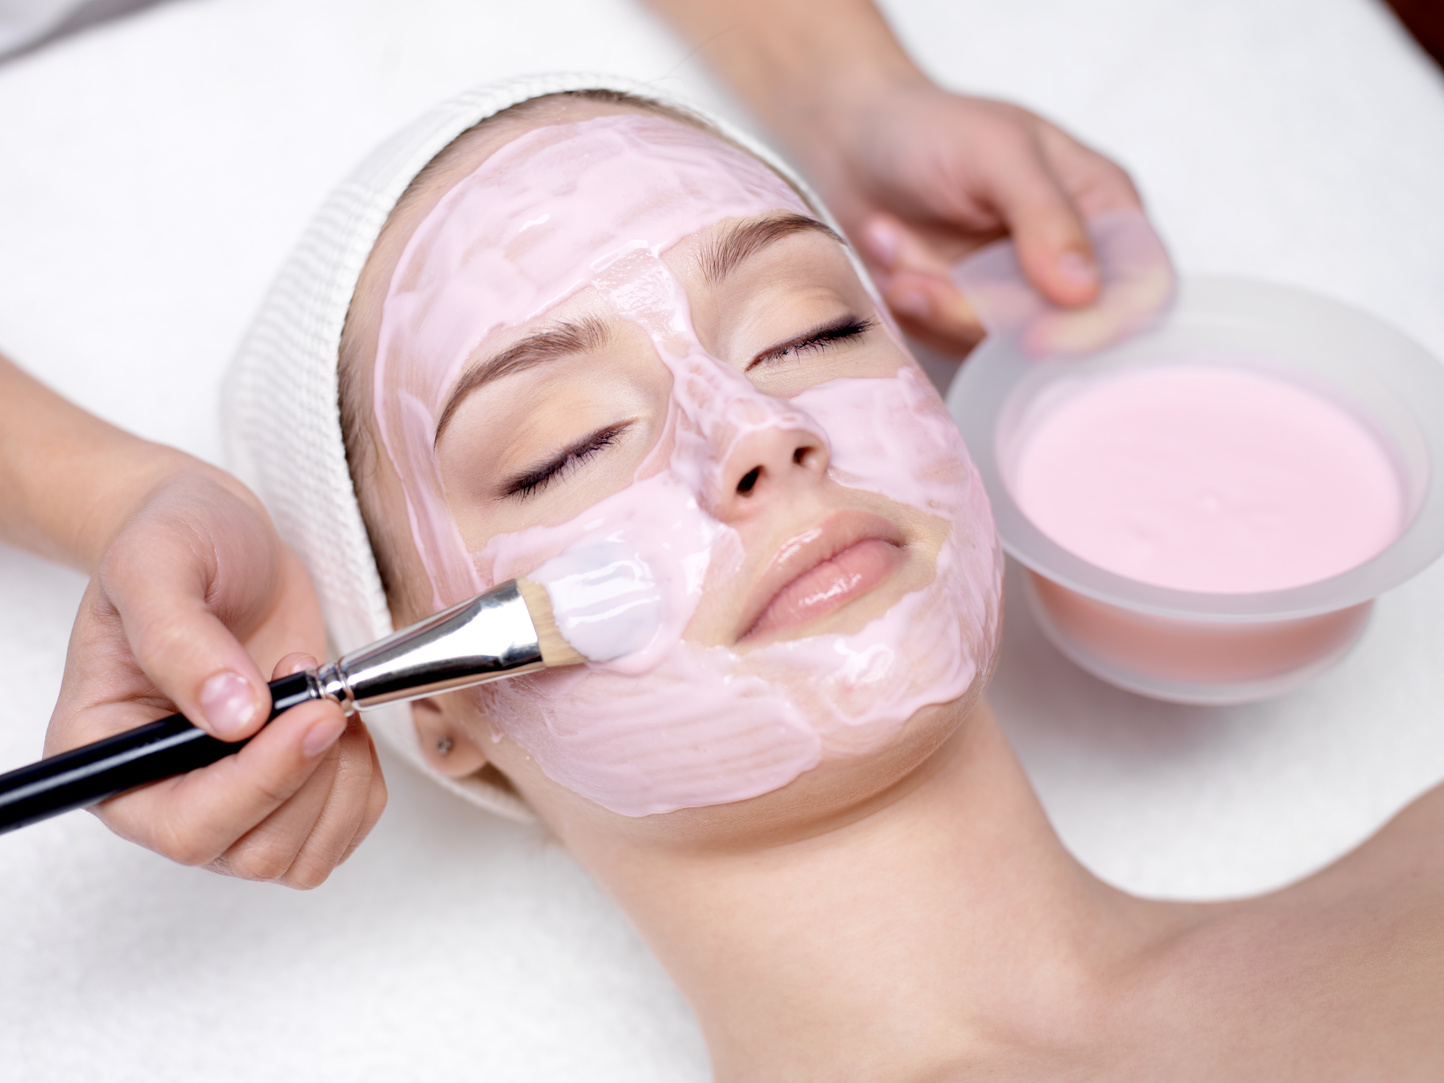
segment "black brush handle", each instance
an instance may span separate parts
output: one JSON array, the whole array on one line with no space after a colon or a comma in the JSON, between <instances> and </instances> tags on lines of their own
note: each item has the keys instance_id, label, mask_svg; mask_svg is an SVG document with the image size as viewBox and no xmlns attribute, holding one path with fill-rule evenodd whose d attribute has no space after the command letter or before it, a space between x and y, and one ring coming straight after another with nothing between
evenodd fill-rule
<instances>
[{"instance_id":1,"label":"black brush handle","mask_svg":"<svg viewBox=\"0 0 1444 1083\"><path fill-rule=\"evenodd\" d=\"M183 715L176 714L0 775L0 834L82 807L88 806L127 790L206 766L238 751L249 741L223 742L190 724ZM287 709L325 696L313 672L302 672L269 682L273 702L268 722Z\"/></svg>"}]
</instances>

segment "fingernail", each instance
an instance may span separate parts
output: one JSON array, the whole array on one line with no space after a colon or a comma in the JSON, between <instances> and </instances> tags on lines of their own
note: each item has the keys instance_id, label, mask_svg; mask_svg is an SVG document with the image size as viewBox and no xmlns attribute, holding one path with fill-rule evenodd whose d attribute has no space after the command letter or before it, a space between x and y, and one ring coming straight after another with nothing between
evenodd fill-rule
<instances>
[{"instance_id":1,"label":"fingernail","mask_svg":"<svg viewBox=\"0 0 1444 1083\"><path fill-rule=\"evenodd\" d=\"M303 742L303 750L307 756L317 756L333 745L340 738L346 727L346 717L329 714L325 718L313 724L307 732Z\"/></svg>"},{"instance_id":2,"label":"fingernail","mask_svg":"<svg viewBox=\"0 0 1444 1083\"><path fill-rule=\"evenodd\" d=\"M203 712L215 735L223 739L239 738L255 717L257 706L250 684L238 674L228 671L214 675L206 681L201 690L200 699Z\"/></svg>"},{"instance_id":3,"label":"fingernail","mask_svg":"<svg viewBox=\"0 0 1444 1083\"><path fill-rule=\"evenodd\" d=\"M1067 251L1060 257L1057 266L1059 274L1068 284L1080 287L1093 287L1098 281L1098 270L1095 263L1083 253L1075 251Z\"/></svg>"},{"instance_id":4,"label":"fingernail","mask_svg":"<svg viewBox=\"0 0 1444 1083\"><path fill-rule=\"evenodd\" d=\"M313 656L307 655L299 655L293 662L288 675L293 675L318 666L318 661Z\"/></svg>"},{"instance_id":5,"label":"fingernail","mask_svg":"<svg viewBox=\"0 0 1444 1083\"><path fill-rule=\"evenodd\" d=\"M885 267L892 267L896 262L900 246L900 235L897 229L885 221L877 220L868 224L865 230L865 239L869 252L876 261Z\"/></svg>"},{"instance_id":6,"label":"fingernail","mask_svg":"<svg viewBox=\"0 0 1444 1083\"><path fill-rule=\"evenodd\" d=\"M905 289L899 291L889 299L891 307L896 313L920 319L926 319L931 314L931 303L927 296L920 291L912 289Z\"/></svg>"}]
</instances>

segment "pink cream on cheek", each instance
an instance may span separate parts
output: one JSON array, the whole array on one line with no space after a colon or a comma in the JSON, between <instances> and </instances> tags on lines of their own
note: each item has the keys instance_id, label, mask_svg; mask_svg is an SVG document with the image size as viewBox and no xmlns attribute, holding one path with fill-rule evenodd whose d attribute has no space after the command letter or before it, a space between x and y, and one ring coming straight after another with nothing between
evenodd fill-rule
<instances>
[{"instance_id":1,"label":"pink cream on cheek","mask_svg":"<svg viewBox=\"0 0 1444 1083\"><path fill-rule=\"evenodd\" d=\"M674 243L722 219L787 210L810 213L793 192L761 163L687 126L629 114L536 130L505 146L448 194L415 233L400 262L385 305L378 351L375 408L383 445L403 480L414 534L441 606L533 568L570 546L608 541L632 548L650 565L666 597L664 627L646 649L627 658L505 683L482 701L490 723L529 753L549 776L615 812L633 816L736 801L777 789L825 758L876 749L921 707L962 696L986 664L996 641L1001 565L983 489L941 404L910 368L889 379L834 380L787 401L760 394L741 374L706 354L692 328L685 292L659 256ZM446 505L430 440L444 396L477 345L494 327L523 323L588 285L599 290L618 313L647 331L674 380L666 433L635 483L567 523L493 537L480 552L469 554ZM810 433L832 452L831 472L839 482L911 504L950 524L932 580L857 633L784 641L744 655L681 638L705 585L726 581L742 558L738 534L709 513L728 456L753 431L779 427Z\"/></svg>"},{"instance_id":2,"label":"pink cream on cheek","mask_svg":"<svg viewBox=\"0 0 1444 1083\"><path fill-rule=\"evenodd\" d=\"M434 434L447 393L486 336L495 329L522 324L603 278L622 304L634 307L640 293L658 289L668 296L676 287L664 273L626 275L621 268L660 266L659 254L678 240L727 217L748 217L779 210L809 213L797 195L763 164L691 127L658 118L623 115L534 129L502 147L444 196L411 236L399 261L383 307L374 374L374 410L381 441L404 484L411 527L434 588L438 609L483 589L449 510L435 463Z\"/></svg>"}]
</instances>

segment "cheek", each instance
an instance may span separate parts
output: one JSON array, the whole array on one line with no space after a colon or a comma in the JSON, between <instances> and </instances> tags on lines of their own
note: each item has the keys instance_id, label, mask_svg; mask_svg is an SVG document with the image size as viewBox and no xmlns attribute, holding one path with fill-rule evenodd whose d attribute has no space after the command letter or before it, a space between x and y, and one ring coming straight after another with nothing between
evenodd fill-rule
<instances>
[{"instance_id":1,"label":"cheek","mask_svg":"<svg viewBox=\"0 0 1444 1083\"><path fill-rule=\"evenodd\" d=\"M891 497L898 502L953 520L961 518L964 529L992 531L991 511L986 502L965 498L978 480L954 422L920 370L911 360L904 360L894 380L841 379L799 393L792 401L818 421L832 443L832 473L842 484Z\"/></svg>"},{"instance_id":2,"label":"cheek","mask_svg":"<svg viewBox=\"0 0 1444 1083\"><path fill-rule=\"evenodd\" d=\"M989 668L996 643L1001 596L1001 562L985 497L955 429L922 378L906 367L893 378L833 381L798 398L834 432L845 433L835 471L845 486L900 497L945 525L932 580L853 635L821 635L773 644L741 656L723 647L705 647L681 639L681 624L673 624L641 671L589 666L511 681L491 692L490 715L498 730L524 749L549 777L612 811L631 817L731 803L778 790L820 763L878 754L898 740L910 719L926 708L959 700ZM629 530L636 543L656 547L670 530L674 554L719 546L685 487L664 474L609 498L615 503L566 527L576 540L599 531ZM494 571L532 559L528 546L557 544L558 535L522 532L491 553ZM678 597L694 607L703 580L683 574ZM698 534L678 535L678 522L697 524Z\"/></svg>"},{"instance_id":3,"label":"cheek","mask_svg":"<svg viewBox=\"0 0 1444 1083\"><path fill-rule=\"evenodd\" d=\"M671 382L670 373L645 350L629 364L611 365L606 358L580 358L570 372L495 396L498 401L471 402L449 427L437 454L437 468L447 504L468 554L482 551L492 538L518 532L534 525L561 526L650 472L645 463L665 449ZM564 470L556 480L525 494L506 491L511 481L553 460L560 452L593 434L622 426L605 448Z\"/></svg>"},{"instance_id":4,"label":"cheek","mask_svg":"<svg viewBox=\"0 0 1444 1083\"><path fill-rule=\"evenodd\" d=\"M632 678L603 671L550 672L532 679L525 688L516 680L494 693L488 708L495 727L526 751L549 778L617 814L633 817L735 802L780 788L822 760L822 740L803 713L763 677L744 671L721 649L684 646L673 650L646 677Z\"/></svg>"}]
</instances>

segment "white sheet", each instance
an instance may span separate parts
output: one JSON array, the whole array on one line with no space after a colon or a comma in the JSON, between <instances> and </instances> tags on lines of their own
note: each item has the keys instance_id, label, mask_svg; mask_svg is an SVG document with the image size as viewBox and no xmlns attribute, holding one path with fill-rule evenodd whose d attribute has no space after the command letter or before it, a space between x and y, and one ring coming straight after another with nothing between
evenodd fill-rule
<instances>
[{"instance_id":1,"label":"white sheet","mask_svg":"<svg viewBox=\"0 0 1444 1083\"><path fill-rule=\"evenodd\" d=\"M704 1080L706 1055L689 1010L621 916L567 856L529 832L488 820L395 765L390 809L370 841L319 891L302 895L177 867L118 840L80 813L0 839L0 1076L23 1080ZM527 70L591 66L649 79L726 105L680 44L624 0L536 0L526 5L450 0L194 0L159 7L0 68L0 346L87 407L142 433L214 458L218 377L268 278L319 197L363 151L418 109L468 83ZM888 7L913 50L947 84L1023 100L1122 160L1134 173L1182 267L1280 280L1333 294L1395 323L1444 357L1444 219L1436 199L1444 163L1444 80L1373 0L951 0L899 0ZM1137 891L1214 896L1270 888L1341 854L1444 772L1444 565L1385 598L1359 651L1314 687L1272 704L1230 709L1171 708L1107 689L1056 656L1016 605L992 699L1067 843L1100 874ZM58 681L81 578L3 550L0 572L0 766L34 758Z\"/></svg>"}]
</instances>

